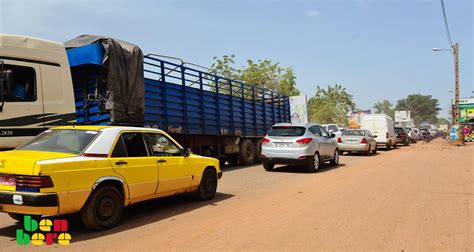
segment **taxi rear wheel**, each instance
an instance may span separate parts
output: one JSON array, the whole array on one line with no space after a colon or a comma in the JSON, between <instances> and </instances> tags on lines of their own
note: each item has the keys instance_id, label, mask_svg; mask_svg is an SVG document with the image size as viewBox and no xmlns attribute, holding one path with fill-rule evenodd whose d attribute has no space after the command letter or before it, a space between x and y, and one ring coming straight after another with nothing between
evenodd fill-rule
<instances>
[{"instance_id":1,"label":"taxi rear wheel","mask_svg":"<svg viewBox=\"0 0 474 252\"><path fill-rule=\"evenodd\" d=\"M210 200L213 198L216 192L217 188L217 175L214 169L206 169L204 172L199 186L195 193L195 197L199 200L203 201Z\"/></svg>"},{"instance_id":2,"label":"taxi rear wheel","mask_svg":"<svg viewBox=\"0 0 474 252\"><path fill-rule=\"evenodd\" d=\"M81 211L81 219L85 227L90 229L97 230L103 230L108 229L116 225L119 221L121 217L123 210L123 199L121 194L115 187L111 186L103 186L96 189L92 194Z\"/></svg>"}]
</instances>

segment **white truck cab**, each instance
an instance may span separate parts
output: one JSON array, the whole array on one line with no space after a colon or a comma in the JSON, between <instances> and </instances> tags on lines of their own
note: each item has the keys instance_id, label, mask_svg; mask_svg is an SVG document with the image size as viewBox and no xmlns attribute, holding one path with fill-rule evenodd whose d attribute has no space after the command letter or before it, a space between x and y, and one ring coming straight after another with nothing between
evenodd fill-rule
<instances>
[{"instance_id":1,"label":"white truck cab","mask_svg":"<svg viewBox=\"0 0 474 252\"><path fill-rule=\"evenodd\" d=\"M75 103L72 85L71 74L65 47L60 43L23 36L0 34L0 149L14 148L28 141L46 128L58 125L63 125L75 120Z\"/></svg>"}]
</instances>

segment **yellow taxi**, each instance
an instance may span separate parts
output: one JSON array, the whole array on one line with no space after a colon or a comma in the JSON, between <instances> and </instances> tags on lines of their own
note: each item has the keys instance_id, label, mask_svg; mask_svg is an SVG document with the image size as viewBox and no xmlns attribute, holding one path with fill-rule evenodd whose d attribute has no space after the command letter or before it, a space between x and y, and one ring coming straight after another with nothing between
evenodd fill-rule
<instances>
[{"instance_id":1,"label":"yellow taxi","mask_svg":"<svg viewBox=\"0 0 474 252\"><path fill-rule=\"evenodd\" d=\"M87 228L98 230L110 228L119 222L124 207L137 202L182 193L192 193L200 200L211 200L216 192L218 181L222 175L217 159L191 154L189 149L183 147L163 131L149 128L108 126L66 126L47 130L28 143L12 151L0 152L0 211L6 212L15 219L21 218L23 214L53 216L79 212L83 223Z\"/></svg>"}]
</instances>

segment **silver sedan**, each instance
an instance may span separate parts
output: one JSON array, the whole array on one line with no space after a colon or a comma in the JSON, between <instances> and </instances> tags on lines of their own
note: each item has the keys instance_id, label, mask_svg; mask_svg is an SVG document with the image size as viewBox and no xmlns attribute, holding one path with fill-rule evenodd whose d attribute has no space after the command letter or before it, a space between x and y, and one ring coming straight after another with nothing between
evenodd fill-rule
<instances>
[{"instance_id":1,"label":"silver sedan","mask_svg":"<svg viewBox=\"0 0 474 252\"><path fill-rule=\"evenodd\" d=\"M338 144L338 148L341 155L345 152L362 152L367 155L369 155L377 153L377 144L375 138L378 136L373 135L369 130L353 129L346 129L343 133L337 140Z\"/></svg>"}]
</instances>

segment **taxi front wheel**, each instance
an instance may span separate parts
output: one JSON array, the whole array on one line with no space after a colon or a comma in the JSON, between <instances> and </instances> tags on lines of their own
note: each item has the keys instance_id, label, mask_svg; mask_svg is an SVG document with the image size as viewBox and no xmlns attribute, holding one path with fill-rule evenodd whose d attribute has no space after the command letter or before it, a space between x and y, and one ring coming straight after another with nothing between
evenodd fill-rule
<instances>
[{"instance_id":1,"label":"taxi front wheel","mask_svg":"<svg viewBox=\"0 0 474 252\"><path fill-rule=\"evenodd\" d=\"M203 174L200 184L196 192L195 191L195 196L197 199L202 201L211 200L214 196L216 192L217 188L217 175L214 169L206 169Z\"/></svg>"},{"instance_id":2,"label":"taxi front wheel","mask_svg":"<svg viewBox=\"0 0 474 252\"><path fill-rule=\"evenodd\" d=\"M94 190L92 194L81 211L81 219L85 227L90 229L97 230L103 230L108 229L116 225L119 221L121 217L123 210L123 199L121 194L115 187L111 186L103 186Z\"/></svg>"}]
</instances>

